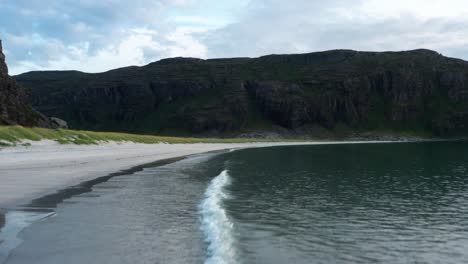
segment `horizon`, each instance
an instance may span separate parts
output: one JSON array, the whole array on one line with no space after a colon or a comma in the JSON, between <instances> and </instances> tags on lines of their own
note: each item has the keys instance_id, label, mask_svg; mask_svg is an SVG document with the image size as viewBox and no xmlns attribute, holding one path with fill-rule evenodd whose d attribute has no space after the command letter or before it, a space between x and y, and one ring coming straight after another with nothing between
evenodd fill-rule
<instances>
[{"instance_id":1,"label":"horizon","mask_svg":"<svg viewBox=\"0 0 468 264\"><path fill-rule=\"evenodd\" d=\"M309 52L299 53L267 54L254 57L244 57L240 56L232 57L207 58L187 57L180 56L178 57L171 57L163 58L153 61L147 63L143 65L127 65L98 72L88 72L75 69L68 69L62 70L58 69L38 70L33 70L16 74L9 74L12 76L17 76L33 72L78 72L88 74L96 74L105 73L111 71L131 67L144 67L154 63L156 63L167 60L176 59L193 59L205 61L214 60L244 59L256 59L264 57L273 56L304 55L318 53L322 53L336 51L349 51L367 53L398 53L420 51L428 51L437 53L442 56L447 58L460 60L467 61L467 60L460 58L453 57L449 57L443 54L438 51L425 48L415 48L417 49L405 50L395 50L373 51L358 50L346 49L335 49L316 51ZM8 58L5 59L8 61Z\"/></svg>"},{"instance_id":2,"label":"horizon","mask_svg":"<svg viewBox=\"0 0 468 264\"><path fill-rule=\"evenodd\" d=\"M4 41L4 49L12 75L38 70L75 70L92 73L101 72L130 65L141 66L166 58L189 57L208 59L240 57L256 57L272 54L289 54L308 53L338 49L363 50L373 52L411 50L423 48L436 51L450 57L468 60L468 39L464 31L468 22L468 2L460 0L434 0L430 1L416 0L397 0L391 3L383 0L333 0L325 3L316 1L294 0L287 3L277 0L227 0L222 2L213 0L137 0L130 3L112 0L96 1L84 0L71 2L55 0L49 1L46 6L39 0L20 1L0 0L0 36Z\"/></svg>"}]
</instances>

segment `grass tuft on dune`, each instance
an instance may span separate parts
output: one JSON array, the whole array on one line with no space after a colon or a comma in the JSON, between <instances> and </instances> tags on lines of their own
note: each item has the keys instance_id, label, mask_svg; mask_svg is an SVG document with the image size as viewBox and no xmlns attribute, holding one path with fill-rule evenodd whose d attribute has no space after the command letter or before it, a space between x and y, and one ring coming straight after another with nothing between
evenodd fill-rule
<instances>
[{"instance_id":1,"label":"grass tuft on dune","mask_svg":"<svg viewBox=\"0 0 468 264\"><path fill-rule=\"evenodd\" d=\"M72 144L85 145L98 144L104 142L129 142L151 144L163 143L176 144L203 143L237 143L260 142L267 142L284 141L286 140L258 139L226 139L204 138L190 138L168 137L149 135L142 135L122 133L86 131L62 129L49 129L33 127L11 126L0 126L0 146L14 146L18 144L26 144L25 141L53 140L61 144Z\"/></svg>"}]
</instances>

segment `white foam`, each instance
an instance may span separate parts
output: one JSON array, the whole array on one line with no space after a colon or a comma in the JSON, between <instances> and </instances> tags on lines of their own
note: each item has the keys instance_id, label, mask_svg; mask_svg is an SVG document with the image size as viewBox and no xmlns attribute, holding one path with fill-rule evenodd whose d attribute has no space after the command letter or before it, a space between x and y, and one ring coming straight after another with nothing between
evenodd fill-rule
<instances>
[{"instance_id":1,"label":"white foam","mask_svg":"<svg viewBox=\"0 0 468 264\"><path fill-rule=\"evenodd\" d=\"M208 243L208 254L204 264L230 264L237 263L237 252L234 234L234 226L226 212L224 205L224 201L229 198L225 188L230 184L231 180L227 170L225 170L212 180L205 193L205 197L200 206L200 211L202 219L202 230L204 233L206 242Z\"/></svg>"}]
</instances>

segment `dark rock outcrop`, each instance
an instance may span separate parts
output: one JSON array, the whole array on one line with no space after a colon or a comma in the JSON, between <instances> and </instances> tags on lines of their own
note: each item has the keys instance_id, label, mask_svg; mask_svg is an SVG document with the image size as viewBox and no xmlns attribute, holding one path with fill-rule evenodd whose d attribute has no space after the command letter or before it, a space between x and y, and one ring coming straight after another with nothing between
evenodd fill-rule
<instances>
[{"instance_id":1,"label":"dark rock outcrop","mask_svg":"<svg viewBox=\"0 0 468 264\"><path fill-rule=\"evenodd\" d=\"M2 42L0 39L0 78L4 78L8 77L8 68L5 61L5 56L3 52L3 49Z\"/></svg>"},{"instance_id":2,"label":"dark rock outcrop","mask_svg":"<svg viewBox=\"0 0 468 264\"><path fill-rule=\"evenodd\" d=\"M0 39L0 125L16 125L16 124L28 126L54 127L50 120L41 114L33 110L27 102L23 88L18 85L15 80L9 77L8 70L5 60L5 55L3 54L2 43Z\"/></svg>"},{"instance_id":3,"label":"dark rock outcrop","mask_svg":"<svg viewBox=\"0 0 468 264\"><path fill-rule=\"evenodd\" d=\"M448 58L429 50L417 50L402 52L360 52L348 50L335 50L323 52L294 55L271 55L253 59L245 58L204 60L185 58L166 59L141 67L129 67L98 74L89 74L78 72L32 72L16 76L17 80L28 89L34 107L46 114L67 120L72 128L171 134L195 134L208 135L241 134L256 131L267 131L279 126L290 131L306 131L309 126L324 128L329 131L336 131L345 127L350 130L367 131L371 130L416 131L443 136L467 135L468 131L468 63L461 60Z\"/></svg>"},{"instance_id":4,"label":"dark rock outcrop","mask_svg":"<svg viewBox=\"0 0 468 264\"><path fill-rule=\"evenodd\" d=\"M68 123L65 121L59 118L53 117L51 117L50 120L55 124L57 128L68 129Z\"/></svg>"}]
</instances>

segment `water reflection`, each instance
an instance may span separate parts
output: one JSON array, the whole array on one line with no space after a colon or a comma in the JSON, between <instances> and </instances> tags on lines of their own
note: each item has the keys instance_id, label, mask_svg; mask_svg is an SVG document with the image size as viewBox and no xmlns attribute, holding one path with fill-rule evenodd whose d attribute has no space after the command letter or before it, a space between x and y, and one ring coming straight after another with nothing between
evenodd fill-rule
<instances>
[{"instance_id":1,"label":"water reflection","mask_svg":"<svg viewBox=\"0 0 468 264\"><path fill-rule=\"evenodd\" d=\"M386 145L351 145L279 148L270 150L251 150L232 154L230 171L234 180L229 190L235 197L229 201L228 208L238 225L238 235L243 244L246 261L254 259L256 263L282 263L293 260L297 263L308 263L312 260L319 262L361 262L378 261L396 263L404 263L415 261L434 263L460 262L468 256L468 231L467 182L466 167L468 163L468 144L458 142L452 143L392 144Z\"/></svg>"}]
</instances>

